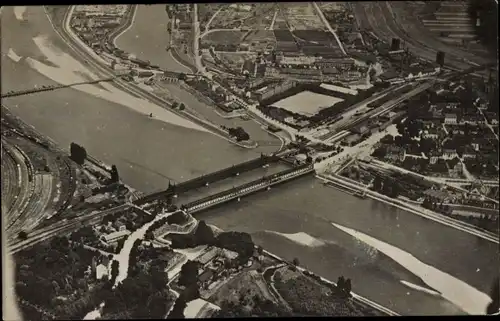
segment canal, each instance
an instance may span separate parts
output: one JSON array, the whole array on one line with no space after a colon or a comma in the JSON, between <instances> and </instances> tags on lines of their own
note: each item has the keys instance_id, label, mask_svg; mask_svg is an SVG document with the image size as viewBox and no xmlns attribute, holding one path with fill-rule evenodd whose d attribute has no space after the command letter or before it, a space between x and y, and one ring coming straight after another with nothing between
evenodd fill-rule
<instances>
[{"instance_id":1,"label":"canal","mask_svg":"<svg viewBox=\"0 0 500 321\"><path fill-rule=\"evenodd\" d=\"M353 291L402 314L441 315L463 313L461 309L447 299L408 287L402 281L429 288L439 288L436 284L425 284L424 277L408 272L407 262L397 261L332 225L334 223L356 230L401 249L427 265L453 276L443 291L456 288L455 283L465 282L481 292L489 293L494 276L498 275L498 245L412 214L366 199L360 199L325 186L314 178L306 177L213 210L198 214L200 218L223 229L249 232L257 243L280 256L291 259L297 257L302 265L323 276L333 280L342 275L352 279ZM276 148L275 139L268 136L267 144L253 150L239 148L211 134L150 119L124 106L103 100L74 89L64 89L52 92L12 98L2 101L18 116L66 148L74 141L84 145L91 154L110 164L116 164L126 183L145 192L166 188L169 180L181 181L252 158ZM46 60L32 40L39 34L49 38L56 51L68 51L52 29L41 8L29 7L26 13L27 21L17 21L12 12L12 6L2 10L2 92L37 85L49 85L54 83L33 69L22 59L17 62L7 55L11 48L21 57L30 57L42 61ZM153 26L165 23L161 15L142 20L137 19L148 6L139 6L135 23L147 24L133 30L144 30L141 34L130 33L132 38L157 39L165 32ZM148 42L137 42L137 52L148 46ZM172 69L181 68L166 56L164 63L172 64ZM164 13L164 5L157 5L157 11ZM316 242L308 242L307 234ZM472 291L462 296L474 295Z\"/></svg>"}]
</instances>

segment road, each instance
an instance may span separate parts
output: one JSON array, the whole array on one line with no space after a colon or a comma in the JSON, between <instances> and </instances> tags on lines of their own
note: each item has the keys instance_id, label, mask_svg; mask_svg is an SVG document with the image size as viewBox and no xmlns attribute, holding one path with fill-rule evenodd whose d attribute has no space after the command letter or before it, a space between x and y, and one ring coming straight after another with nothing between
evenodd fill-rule
<instances>
[{"instance_id":1,"label":"road","mask_svg":"<svg viewBox=\"0 0 500 321\"><path fill-rule=\"evenodd\" d=\"M205 32L200 36L200 40L202 38L208 33L209 29L210 26L215 17L217 16L224 7L225 6L221 6L212 16L207 23L204 28L205 28ZM196 13L197 15L197 10Z\"/></svg>"},{"instance_id":2,"label":"road","mask_svg":"<svg viewBox=\"0 0 500 321\"><path fill-rule=\"evenodd\" d=\"M343 46L334 29L333 29L328 21L324 15L321 9L316 2L313 2L313 4L320 17L325 25L335 38L337 42L339 47L345 56L347 56L347 54Z\"/></svg>"},{"instance_id":3,"label":"road","mask_svg":"<svg viewBox=\"0 0 500 321\"><path fill-rule=\"evenodd\" d=\"M198 6L195 2L193 5L194 9L194 13L193 26L195 35L193 38L193 48L195 56L196 68L197 68L199 72L203 72L203 74L206 77L211 80L212 78L212 74L208 72L204 72L202 71L205 71L205 67L204 67L202 62L202 58L200 54L199 44L201 40L200 35L200 25L198 17Z\"/></svg>"}]
</instances>

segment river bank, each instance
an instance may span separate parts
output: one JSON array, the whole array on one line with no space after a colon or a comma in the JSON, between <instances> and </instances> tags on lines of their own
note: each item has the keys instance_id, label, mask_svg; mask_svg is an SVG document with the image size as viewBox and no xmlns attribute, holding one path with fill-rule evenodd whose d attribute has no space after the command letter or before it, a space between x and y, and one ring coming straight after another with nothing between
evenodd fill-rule
<instances>
[{"instance_id":1,"label":"river bank","mask_svg":"<svg viewBox=\"0 0 500 321\"><path fill-rule=\"evenodd\" d=\"M499 244L498 236L491 232L479 229L473 225L465 223L461 221L453 219L438 213L433 212L422 207L407 203L398 199L394 199L368 189L360 184L343 177L341 178L335 175L317 175L317 177L326 182L331 182L337 184L350 190L354 190L366 195L371 198L402 209L408 211L443 224L485 239L486 240Z\"/></svg>"}]
</instances>

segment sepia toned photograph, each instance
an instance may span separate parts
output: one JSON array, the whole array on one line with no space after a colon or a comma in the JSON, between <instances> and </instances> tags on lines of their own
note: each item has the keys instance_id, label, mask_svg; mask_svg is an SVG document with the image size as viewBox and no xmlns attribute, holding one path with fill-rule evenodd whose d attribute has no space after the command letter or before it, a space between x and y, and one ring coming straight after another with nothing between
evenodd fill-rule
<instances>
[{"instance_id":1,"label":"sepia toned photograph","mask_svg":"<svg viewBox=\"0 0 500 321\"><path fill-rule=\"evenodd\" d=\"M0 41L2 272L3 321L285 317L338 317L498 315L500 291L498 5L496 0L447 1L253 2L0 6Z\"/></svg>"}]
</instances>

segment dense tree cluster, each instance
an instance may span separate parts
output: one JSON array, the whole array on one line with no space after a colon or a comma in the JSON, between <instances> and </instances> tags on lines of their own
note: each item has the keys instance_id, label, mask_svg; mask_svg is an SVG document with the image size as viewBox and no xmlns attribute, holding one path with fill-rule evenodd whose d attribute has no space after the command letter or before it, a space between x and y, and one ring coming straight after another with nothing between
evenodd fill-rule
<instances>
[{"instance_id":1,"label":"dense tree cluster","mask_svg":"<svg viewBox=\"0 0 500 321\"><path fill-rule=\"evenodd\" d=\"M141 245L142 241L141 239L137 239L133 244L130 253L129 258L128 273L128 277L133 277L137 275L140 271L140 270L137 263L138 263L138 259L140 251L139 246Z\"/></svg>"},{"instance_id":2,"label":"dense tree cluster","mask_svg":"<svg viewBox=\"0 0 500 321\"><path fill-rule=\"evenodd\" d=\"M187 287L197 284L198 270L200 266L199 262L189 260L185 263L184 263L181 269L179 276L178 284L182 286Z\"/></svg>"},{"instance_id":3,"label":"dense tree cluster","mask_svg":"<svg viewBox=\"0 0 500 321\"><path fill-rule=\"evenodd\" d=\"M106 292L105 299L105 305L103 311L103 319L109 319L133 318L142 319L163 319L173 303L175 297L171 292L165 281L159 280L154 275L148 271L140 271L133 277L128 277L117 286L115 290Z\"/></svg>"},{"instance_id":4,"label":"dense tree cluster","mask_svg":"<svg viewBox=\"0 0 500 321\"><path fill-rule=\"evenodd\" d=\"M116 183L119 182L119 176L118 171L116 165L112 165L111 170L111 181L112 183Z\"/></svg>"},{"instance_id":5,"label":"dense tree cluster","mask_svg":"<svg viewBox=\"0 0 500 321\"><path fill-rule=\"evenodd\" d=\"M114 284L115 281L117 276L118 276L119 270L119 262L115 260L113 260L111 266L111 270L110 283L113 284Z\"/></svg>"},{"instance_id":6,"label":"dense tree cluster","mask_svg":"<svg viewBox=\"0 0 500 321\"><path fill-rule=\"evenodd\" d=\"M381 177L377 176L376 176L373 181L372 186L372 190L373 190L389 197L394 198L395 198L400 194L401 188L400 184L395 180L393 180L389 178L382 179Z\"/></svg>"},{"instance_id":7,"label":"dense tree cluster","mask_svg":"<svg viewBox=\"0 0 500 321\"><path fill-rule=\"evenodd\" d=\"M84 147L81 146L75 143L71 143L70 146L70 158L76 163L80 165L83 165L87 157L87 153Z\"/></svg>"},{"instance_id":8,"label":"dense tree cluster","mask_svg":"<svg viewBox=\"0 0 500 321\"><path fill-rule=\"evenodd\" d=\"M250 139L250 137L248 133L241 127L237 127L235 128L227 128L227 130L230 136L235 137L237 141L246 141Z\"/></svg>"},{"instance_id":9,"label":"dense tree cluster","mask_svg":"<svg viewBox=\"0 0 500 321\"><path fill-rule=\"evenodd\" d=\"M193 234L174 234L168 235L172 242L171 245L174 248L190 248L195 247L201 245L214 245L215 237L213 232L211 228L207 225L205 221L201 220Z\"/></svg>"},{"instance_id":10,"label":"dense tree cluster","mask_svg":"<svg viewBox=\"0 0 500 321\"><path fill-rule=\"evenodd\" d=\"M15 260L20 270L16 275L16 292L18 296L31 304L38 305L61 318L80 318L97 304L98 297L94 294L105 286L106 282L97 281L90 276L86 276L85 272L90 266L95 253L84 248L82 244L70 243L66 237L54 237L48 245L38 245L16 255ZM92 290L89 288L93 284Z\"/></svg>"},{"instance_id":11,"label":"dense tree cluster","mask_svg":"<svg viewBox=\"0 0 500 321\"><path fill-rule=\"evenodd\" d=\"M351 290L352 288L351 283L351 279L349 278L346 279L342 276L340 276L337 281L337 288L341 296L346 298L351 296Z\"/></svg>"},{"instance_id":12,"label":"dense tree cluster","mask_svg":"<svg viewBox=\"0 0 500 321\"><path fill-rule=\"evenodd\" d=\"M251 304L244 302L250 300L250 299L244 295L240 297L240 301L236 303L232 301L225 301L220 305L221 309L214 314L213 317L218 318L228 318L251 317L289 317L293 314L282 307L277 305L268 299L264 299L258 295L254 295L251 299Z\"/></svg>"},{"instance_id":13,"label":"dense tree cluster","mask_svg":"<svg viewBox=\"0 0 500 321\"><path fill-rule=\"evenodd\" d=\"M166 222L171 225L174 224L178 225L182 225L188 222L188 217L182 212L180 211L170 215L166 218Z\"/></svg>"},{"instance_id":14,"label":"dense tree cluster","mask_svg":"<svg viewBox=\"0 0 500 321\"><path fill-rule=\"evenodd\" d=\"M174 234L168 235L172 242L171 245L174 248L190 248L202 245L212 245L218 247L227 249L238 253L241 262L247 262L249 258L253 255L254 249L254 244L251 237L248 233L240 232L222 232L216 238L211 228L202 220L199 223L196 230L193 234Z\"/></svg>"}]
</instances>

